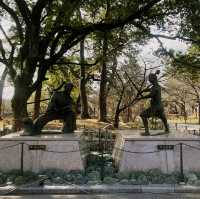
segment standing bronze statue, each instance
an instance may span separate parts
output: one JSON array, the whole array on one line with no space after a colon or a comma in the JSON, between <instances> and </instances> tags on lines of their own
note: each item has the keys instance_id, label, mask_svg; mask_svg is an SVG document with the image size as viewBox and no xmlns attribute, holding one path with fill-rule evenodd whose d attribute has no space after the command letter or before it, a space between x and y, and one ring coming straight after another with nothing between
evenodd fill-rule
<instances>
[{"instance_id":1,"label":"standing bronze statue","mask_svg":"<svg viewBox=\"0 0 200 199\"><path fill-rule=\"evenodd\" d=\"M158 83L157 76L160 72L158 69L155 74L153 73L149 74L149 82L150 82L152 86L149 88L145 90L145 92L149 92L149 94L140 98L141 99L145 99L149 98L151 99L150 103L150 107L143 111L140 115L140 116L142 119L144 125L145 131L145 132L146 133L142 134L147 136L150 135L148 125L148 118L152 117L156 117L162 120L163 123L165 128L165 133L169 133L169 128L166 117L164 112L164 108L161 99L161 88L159 84Z\"/></svg>"},{"instance_id":2,"label":"standing bronze statue","mask_svg":"<svg viewBox=\"0 0 200 199\"><path fill-rule=\"evenodd\" d=\"M64 91L55 91L52 96L48 105L46 112L37 118L33 123L31 119L26 119L24 122L24 126L25 132L29 133L31 135L35 135L40 134L43 127L49 122L53 120L63 120L63 127L62 131L65 133L73 133L76 128L76 121L75 104L71 96L71 92L73 88L74 87L72 83L66 83L64 86Z\"/></svg>"}]
</instances>

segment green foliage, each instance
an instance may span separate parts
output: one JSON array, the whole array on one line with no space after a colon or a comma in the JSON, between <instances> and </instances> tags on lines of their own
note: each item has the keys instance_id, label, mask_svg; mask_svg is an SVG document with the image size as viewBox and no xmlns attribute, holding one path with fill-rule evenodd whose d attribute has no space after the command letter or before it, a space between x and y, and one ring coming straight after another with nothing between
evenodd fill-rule
<instances>
[{"instance_id":1,"label":"green foliage","mask_svg":"<svg viewBox=\"0 0 200 199\"><path fill-rule=\"evenodd\" d=\"M130 181L127 179L122 179L122 181L121 179L119 183L123 185L130 185Z\"/></svg>"},{"instance_id":2,"label":"green foliage","mask_svg":"<svg viewBox=\"0 0 200 199\"><path fill-rule=\"evenodd\" d=\"M107 167L105 164L104 169L104 175L107 176L115 176L116 169L115 168L114 169L112 165L108 165Z\"/></svg>"},{"instance_id":3,"label":"green foliage","mask_svg":"<svg viewBox=\"0 0 200 199\"><path fill-rule=\"evenodd\" d=\"M20 172L16 170L11 171L6 173L0 172L0 184L10 183L17 185L23 185L29 183L36 182L41 178L41 175L45 175L46 181L45 179L44 183L49 185L64 184L76 184L80 185L85 184L91 185L100 184L110 184L133 185L156 184L176 184L181 181L179 172L174 172L169 174L163 173L158 169L153 169L146 171L117 172L112 173L106 173L102 182L101 179L100 172L94 166L89 172L79 171L66 171L58 169L47 169L40 172L36 173L29 171L25 171L23 176L21 176ZM185 174L185 183L192 185L200 185L200 172L196 171L192 171Z\"/></svg>"},{"instance_id":4,"label":"green foliage","mask_svg":"<svg viewBox=\"0 0 200 199\"><path fill-rule=\"evenodd\" d=\"M195 185L197 183L198 179L197 175L194 173L189 173L186 175L187 183L191 185Z\"/></svg>"},{"instance_id":5,"label":"green foliage","mask_svg":"<svg viewBox=\"0 0 200 199\"><path fill-rule=\"evenodd\" d=\"M17 176L15 179L14 184L19 185L25 184L26 182L26 178L25 178L22 176Z\"/></svg>"},{"instance_id":6,"label":"green foliage","mask_svg":"<svg viewBox=\"0 0 200 199\"><path fill-rule=\"evenodd\" d=\"M63 178L59 177L56 177L52 179L52 182L56 184L65 184L65 180Z\"/></svg>"},{"instance_id":7,"label":"green foliage","mask_svg":"<svg viewBox=\"0 0 200 199\"><path fill-rule=\"evenodd\" d=\"M87 183L87 185L92 185L101 184L101 182L97 180L89 180Z\"/></svg>"},{"instance_id":8,"label":"green foliage","mask_svg":"<svg viewBox=\"0 0 200 199\"><path fill-rule=\"evenodd\" d=\"M121 180L124 179L129 179L131 177L131 173L129 172L118 172L117 174L116 172L116 176L115 174L116 178L117 178Z\"/></svg>"},{"instance_id":9,"label":"green foliage","mask_svg":"<svg viewBox=\"0 0 200 199\"><path fill-rule=\"evenodd\" d=\"M7 176L3 173L0 173L0 184L4 184L6 181Z\"/></svg>"},{"instance_id":10,"label":"green foliage","mask_svg":"<svg viewBox=\"0 0 200 199\"><path fill-rule=\"evenodd\" d=\"M114 184L118 182L118 179L116 178L111 177L107 176L106 176L103 181L105 184Z\"/></svg>"},{"instance_id":11,"label":"green foliage","mask_svg":"<svg viewBox=\"0 0 200 199\"><path fill-rule=\"evenodd\" d=\"M191 79L195 80L199 80L200 78L199 73L197 72L200 68L200 57L199 59L200 51L200 47L198 46L192 45L185 54L181 53L177 53L176 55L176 59L172 61L169 67L168 68L168 72L170 73L174 73L179 76L187 76Z\"/></svg>"},{"instance_id":12,"label":"green foliage","mask_svg":"<svg viewBox=\"0 0 200 199\"><path fill-rule=\"evenodd\" d=\"M164 180L162 172L158 169L151 169L153 170L149 170L147 173L148 182L149 181L154 184L157 183L157 184L161 184L165 182L165 178Z\"/></svg>"},{"instance_id":13,"label":"green foliage","mask_svg":"<svg viewBox=\"0 0 200 199\"><path fill-rule=\"evenodd\" d=\"M96 171L91 171L91 172L87 174L88 178L91 180L95 180L95 181L100 179L100 172Z\"/></svg>"},{"instance_id":14,"label":"green foliage","mask_svg":"<svg viewBox=\"0 0 200 199\"><path fill-rule=\"evenodd\" d=\"M138 176L137 181L138 184L149 184L149 182L147 176L144 174L142 174Z\"/></svg>"}]
</instances>

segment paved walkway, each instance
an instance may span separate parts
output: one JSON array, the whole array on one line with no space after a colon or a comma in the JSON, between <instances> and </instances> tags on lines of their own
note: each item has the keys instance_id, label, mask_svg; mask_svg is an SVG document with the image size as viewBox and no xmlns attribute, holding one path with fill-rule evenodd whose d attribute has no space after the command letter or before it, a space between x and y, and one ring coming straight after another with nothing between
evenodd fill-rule
<instances>
[{"instance_id":1,"label":"paved walkway","mask_svg":"<svg viewBox=\"0 0 200 199\"><path fill-rule=\"evenodd\" d=\"M0 199L198 199L200 198L200 194L186 194L188 193L180 194L153 194L147 193L149 194L113 194L95 195L34 195L16 196L0 196Z\"/></svg>"}]
</instances>

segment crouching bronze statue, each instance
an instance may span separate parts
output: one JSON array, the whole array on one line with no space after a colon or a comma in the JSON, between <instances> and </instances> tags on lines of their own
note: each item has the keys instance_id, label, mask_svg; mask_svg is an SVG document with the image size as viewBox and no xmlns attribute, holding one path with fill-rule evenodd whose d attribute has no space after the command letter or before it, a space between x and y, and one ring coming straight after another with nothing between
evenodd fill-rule
<instances>
[{"instance_id":1,"label":"crouching bronze statue","mask_svg":"<svg viewBox=\"0 0 200 199\"><path fill-rule=\"evenodd\" d=\"M63 120L63 130L62 128L63 133L73 133L76 128L76 121L75 104L71 96L71 92L73 88L74 87L72 83L68 83L64 85L64 91L55 91L52 96L48 105L46 112L40 116L34 121L33 122L30 118L24 120L24 132L29 134L30 135L34 135L41 134L41 131L44 126L49 122L53 120Z\"/></svg>"}]
</instances>

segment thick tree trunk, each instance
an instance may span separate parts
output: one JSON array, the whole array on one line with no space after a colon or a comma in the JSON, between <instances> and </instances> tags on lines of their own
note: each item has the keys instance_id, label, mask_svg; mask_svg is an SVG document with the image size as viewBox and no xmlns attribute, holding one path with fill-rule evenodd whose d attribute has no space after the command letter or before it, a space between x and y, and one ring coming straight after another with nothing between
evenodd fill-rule
<instances>
[{"instance_id":1,"label":"thick tree trunk","mask_svg":"<svg viewBox=\"0 0 200 199\"><path fill-rule=\"evenodd\" d=\"M13 115L14 119L13 127L13 131L17 131L21 130L23 123L22 123L24 118L28 117L27 106L27 101L30 96L31 95L30 90L23 82L23 84L18 82L19 83L15 83L15 92L11 102L12 106Z\"/></svg>"},{"instance_id":2,"label":"thick tree trunk","mask_svg":"<svg viewBox=\"0 0 200 199\"><path fill-rule=\"evenodd\" d=\"M39 118L38 117L40 113L40 101L41 97L42 83L41 83L37 89L35 93L35 96L34 103L35 101L34 106L34 110L33 119Z\"/></svg>"},{"instance_id":3,"label":"thick tree trunk","mask_svg":"<svg viewBox=\"0 0 200 199\"><path fill-rule=\"evenodd\" d=\"M103 48L102 62L101 77L100 85L99 100L99 120L105 122L107 121L107 94L106 90L107 80L107 54L108 44L107 37L107 33L104 33Z\"/></svg>"},{"instance_id":4,"label":"thick tree trunk","mask_svg":"<svg viewBox=\"0 0 200 199\"><path fill-rule=\"evenodd\" d=\"M86 89L86 85L85 72L85 68L84 61L85 63L84 50L84 41L83 39L80 43L80 60L81 64L80 69L80 86L79 84L80 89L80 93L81 109L81 117L82 119L89 118L88 107L88 103Z\"/></svg>"},{"instance_id":5,"label":"thick tree trunk","mask_svg":"<svg viewBox=\"0 0 200 199\"><path fill-rule=\"evenodd\" d=\"M3 93L3 90L5 82L5 81L7 74L7 67L6 67L3 72L2 77L1 75L0 86L0 119L2 119L2 107L3 95L2 97Z\"/></svg>"}]
</instances>

